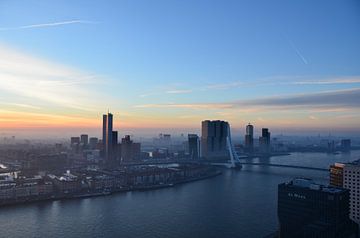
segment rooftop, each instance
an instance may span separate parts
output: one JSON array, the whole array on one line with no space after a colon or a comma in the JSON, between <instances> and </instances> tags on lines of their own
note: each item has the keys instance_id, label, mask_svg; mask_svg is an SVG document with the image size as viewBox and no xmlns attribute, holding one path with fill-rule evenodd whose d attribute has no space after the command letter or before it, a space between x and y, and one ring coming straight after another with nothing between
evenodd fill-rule
<instances>
[{"instance_id":1,"label":"rooftop","mask_svg":"<svg viewBox=\"0 0 360 238\"><path fill-rule=\"evenodd\" d=\"M323 192L332 193L340 193L345 191L345 189L326 186L320 184L316 184L312 179L306 178L296 178L291 181L285 184L288 186L298 187L305 188L312 190L323 191Z\"/></svg>"}]
</instances>

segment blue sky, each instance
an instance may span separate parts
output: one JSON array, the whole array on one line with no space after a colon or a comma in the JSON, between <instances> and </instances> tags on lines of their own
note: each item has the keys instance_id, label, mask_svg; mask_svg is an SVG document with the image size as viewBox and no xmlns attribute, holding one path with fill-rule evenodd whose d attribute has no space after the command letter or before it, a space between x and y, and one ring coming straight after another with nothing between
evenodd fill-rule
<instances>
[{"instance_id":1,"label":"blue sky","mask_svg":"<svg viewBox=\"0 0 360 238\"><path fill-rule=\"evenodd\" d=\"M0 76L3 113L6 117L0 127L7 128L15 127L21 115L30 115L30 119L25 124L31 127L67 126L75 121L89 120L89 127L95 126L100 115L109 108L118 116L124 128L196 128L204 118L229 120L235 127L243 127L246 122L250 121L257 125L278 128L306 128L310 130L332 128L345 131L359 128L360 84L360 3L356 1L184 1L32 1L0 0L0 48L3 52L2 62L12 59L10 66L3 66ZM31 65L40 70L33 76ZM311 98L316 101L305 101L298 98ZM57 117L57 124L50 121L52 117ZM31 68L22 71L21 65ZM43 72L44 67L53 73ZM59 124L61 120L70 123ZM21 90L15 87L20 84Z\"/></svg>"}]
</instances>

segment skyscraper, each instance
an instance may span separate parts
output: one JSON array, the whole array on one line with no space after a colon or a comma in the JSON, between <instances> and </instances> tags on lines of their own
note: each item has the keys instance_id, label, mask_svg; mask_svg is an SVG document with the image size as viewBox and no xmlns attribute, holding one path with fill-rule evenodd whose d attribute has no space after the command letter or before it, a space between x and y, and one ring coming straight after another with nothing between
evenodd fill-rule
<instances>
[{"instance_id":1,"label":"skyscraper","mask_svg":"<svg viewBox=\"0 0 360 238\"><path fill-rule=\"evenodd\" d=\"M229 126L228 122L218 120L212 121L207 120L202 122L201 148L201 156L207 159L229 159L229 153L227 147L227 139L229 130Z\"/></svg>"},{"instance_id":2,"label":"skyscraper","mask_svg":"<svg viewBox=\"0 0 360 238\"><path fill-rule=\"evenodd\" d=\"M189 154L191 159L199 159L200 155L200 143L198 135L194 134L188 134L188 140Z\"/></svg>"},{"instance_id":3,"label":"skyscraper","mask_svg":"<svg viewBox=\"0 0 360 238\"><path fill-rule=\"evenodd\" d=\"M112 158L112 147L113 139L112 141L113 119L113 115L110 113L106 114L103 115L103 139L102 137L104 154L104 158L108 163Z\"/></svg>"},{"instance_id":4,"label":"skyscraper","mask_svg":"<svg viewBox=\"0 0 360 238\"><path fill-rule=\"evenodd\" d=\"M279 230L279 237L284 238L302 238L315 237L338 238L343 238L354 237L357 232L357 225L349 219L349 193L348 189L328 187L314 183L308 179L296 179L287 183L279 184L278 189L278 208Z\"/></svg>"},{"instance_id":5,"label":"skyscraper","mask_svg":"<svg viewBox=\"0 0 360 238\"><path fill-rule=\"evenodd\" d=\"M259 137L259 149L261 153L269 153L270 151L270 133L268 129L269 128L262 128L262 135L263 136Z\"/></svg>"},{"instance_id":6,"label":"skyscraper","mask_svg":"<svg viewBox=\"0 0 360 238\"><path fill-rule=\"evenodd\" d=\"M250 153L253 152L253 129L254 129L252 125L250 123L246 126L245 143L245 151Z\"/></svg>"}]
</instances>

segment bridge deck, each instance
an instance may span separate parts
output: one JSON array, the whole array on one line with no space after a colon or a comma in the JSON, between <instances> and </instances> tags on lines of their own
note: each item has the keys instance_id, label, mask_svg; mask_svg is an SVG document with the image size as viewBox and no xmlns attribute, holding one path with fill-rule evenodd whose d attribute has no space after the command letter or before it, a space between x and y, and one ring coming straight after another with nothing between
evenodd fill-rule
<instances>
[{"instance_id":1,"label":"bridge deck","mask_svg":"<svg viewBox=\"0 0 360 238\"><path fill-rule=\"evenodd\" d=\"M291 168L304 169L310 170L325 171L329 171L329 169L324 168L310 167L306 166L288 165L279 164L261 163L253 163L241 162L238 164L245 165L257 165L262 166L279 167Z\"/></svg>"}]
</instances>

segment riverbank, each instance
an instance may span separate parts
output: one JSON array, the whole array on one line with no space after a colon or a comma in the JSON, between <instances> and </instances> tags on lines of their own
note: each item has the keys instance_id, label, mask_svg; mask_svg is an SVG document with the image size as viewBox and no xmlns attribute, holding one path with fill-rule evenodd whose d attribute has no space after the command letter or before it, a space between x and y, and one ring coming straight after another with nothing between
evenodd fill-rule
<instances>
[{"instance_id":1,"label":"riverbank","mask_svg":"<svg viewBox=\"0 0 360 238\"><path fill-rule=\"evenodd\" d=\"M104 189L103 191L94 191L90 192L88 191L80 193L72 194L55 194L51 196L41 197L43 196L38 196L28 197L23 199L2 201L0 203L0 207L21 205L47 201L52 201L72 199L78 199L94 197L103 196L111 196L112 194L133 191L144 191L160 189L173 187L182 184L193 182L210 178L218 176L222 174L222 172L216 169L215 171L206 175L201 176L193 178L184 179L179 181L174 181L170 183L162 184L141 185L125 187L114 189L108 190Z\"/></svg>"}]
</instances>

